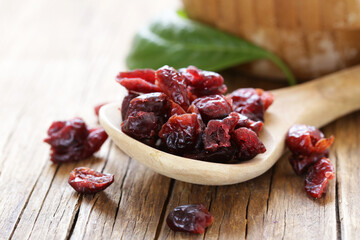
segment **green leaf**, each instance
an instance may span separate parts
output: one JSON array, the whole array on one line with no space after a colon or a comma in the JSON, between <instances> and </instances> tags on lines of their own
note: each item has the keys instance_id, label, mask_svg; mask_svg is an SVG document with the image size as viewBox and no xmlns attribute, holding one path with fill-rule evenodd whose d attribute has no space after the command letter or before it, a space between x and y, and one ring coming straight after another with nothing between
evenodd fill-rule
<instances>
[{"instance_id":1,"label":"green leaf","mask_svg":"<svg viewBox=\"0 0 360 240\"><path fill-rule=\"evenodd\" d=\"M260 59L267 59L273 62L283 71L291 85L296 83L295 79L290 70L282 60L274 54L242 39L195 21L188 19L185 12L179 11L178 13L172 12L166 13L153 20L150 24L139 30L134 39L131 50L127 58L127 64L129 69L144 68L151 68L156 69L164 65L168 65L177 68L185 67L192 65L205 70L216 71L224 69L240 64Z\"/></svg>"}]
</instances>

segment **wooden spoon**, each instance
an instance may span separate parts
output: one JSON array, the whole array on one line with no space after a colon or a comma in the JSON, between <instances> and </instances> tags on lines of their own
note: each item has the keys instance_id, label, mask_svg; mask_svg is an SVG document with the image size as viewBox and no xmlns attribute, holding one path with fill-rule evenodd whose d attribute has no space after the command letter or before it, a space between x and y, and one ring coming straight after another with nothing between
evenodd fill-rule
<instances>
[{"instance_id":1,"label":"wooden spoon","mask_svg":"<svg viewBox=\"0 0 360 240\"><path fill-rule=\"evenodd\" d=\"M284 142L285 136L290 126L297 123L313 125L320 127L347 113L360 109L360 66L358 66L299 85L272 91L275 96L275 101L265 115L265 124L260 136L268 151L251 160L235 164L222 164L190 159L173 155L148 146L128 136L121 131L121 115L119 109L122 103L113 103L103 106L100 111L100 123L116 145L133 158L159 173L175 179L196 184L213 185L223 185L239 183L257 177L271 168L284 152Z\"/></svg>"}]
</instances>

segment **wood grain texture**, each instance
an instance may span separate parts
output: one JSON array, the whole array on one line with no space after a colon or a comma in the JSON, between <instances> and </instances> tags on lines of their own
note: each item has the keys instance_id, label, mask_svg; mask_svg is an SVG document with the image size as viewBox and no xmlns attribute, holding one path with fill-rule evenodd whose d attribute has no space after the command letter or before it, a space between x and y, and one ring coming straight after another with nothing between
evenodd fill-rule
<instances>
[{"instance_id":1,"label":"wood grain texture","mask_svg":"<svg viewBox=\"0 0 360 240\"><path fill-rule=\"evenodd\" d=\"M108 141L94 157L78 163L56 165L49 162L49 147L41 142L51 121L82 116L90 126L97 126L97 120L93 113L93 106L99 103L121 99L125 91L113 81L118 71L125 69L124 58L130 45L131 37L137 29L159 11L179 5L178 1L155 0L151 1L108 1L82 0L76 1L14 0L10 1L0 0L0 149L0 239L175 239L278 239L282 237L286 239L355 239L360 234L358 213L360 209L358 187L359 179L360 112L355 113L338 120L325 128L326 135L334 134L337 140L331 150L331 158L337 169L337 178L329 184L329 191L325 198L316 201L308 198L303 190L303 178L294 175L285 155L274 168L258 178L245 183L223 187L209 187L183 183L158 175L128 157ZM196 236L170 232L165 223L166 214L176 205L203 202L215 216L215 222L204 235ZM115 174L115 183L100 194L84 196L77 194L67 183L68 173L77 166L87 166L98 170ZM285 84L246 79L242 80L238 73L227 71L224 75L231 89L248 86L263 87L269 89L283 86ZM253 5L250 1L244 1L244 5L236 4L237 8ZM346 11L355 12L355 8Z\"/></svg>"}]
</instances>

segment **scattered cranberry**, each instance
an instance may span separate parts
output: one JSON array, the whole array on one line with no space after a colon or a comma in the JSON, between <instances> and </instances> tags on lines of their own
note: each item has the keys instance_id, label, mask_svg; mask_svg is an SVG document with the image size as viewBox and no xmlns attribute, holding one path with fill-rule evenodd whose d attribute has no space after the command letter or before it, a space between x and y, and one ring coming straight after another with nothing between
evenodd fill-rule
<instances>
[{"instance_id":1,"label":"scattered cranberry","mask_svg":"<svg viewBox=\"0 0 360 240\"><path fill-rule=\"evenodd\" d=\"M199 111L204 121L207 122L212 119L221 119L229 115L232 111L232 107L230 103L221 95L210 95L212 96L207 96L199 98L193 101L192 105L195 105L196 107Z\"/></svg>"},{"instance_id":2,"label":"scattered cranberry","mask_svg":"<svg viewBox=\"0 0 360 240\"><path fill-rule=\"evenodd\" d=\"M234 139L238 146L239 151L238 152L238 159L243 160L249 160L253 158L257 155L266 151L266 149L264 145L258 137L255 132L247 128L242 127L237 129L233 132Z\"/></svg>"},{"instance_id":3,"label":"scattered cranberry","mask_svg":"<svg viewBox=\"0 0 360 240\"><path fill-rule=\"evenodd\" d=\"M198 121L197 115L193 113L191 114L173 115L162 127L159 135L170 151L175 152L184 152L190 150L194 150L198 142L201 130L201 126Z\"/></svg>"},{"instance_id":4,"label":"scattered cranberry","mask_svg":"<svg viewBox=\"0 0 360 240\"><path fill-rule=\"evenodd\" d=\"M163 90L163 92L167 94L175 103L179 104L182 108L187 109L190 104L189 100L188 95L184 81L184 77L178 72L175 69L168 66L165 66L156 71L156 77L158 86Z\"/></svg>"},{"instance_id":5,"label":"scattered cranberry","mask_svg":"<svg viewBox=\"0 0 360 240\"><path fill-rule=\"evenodd\" d=\"M77 192L82 193L90 194L92 193L96 193L105 189L113 183L114 179L114 175L110 174L102 173L89 168L84 167L80 167L75 169L70 173L70 176L68 182Z\"/></svg>"},{"instance_id":6,"label":"scattered cranberry","mask_svg":"<svg viewBox=\"0 0 360 240\"><path fill-rule=\"evenodd\" d=\"M205 232L205 228L209 227L213 222L214 218L202 204L197 204L195 205L185 205L179 206L173 209L169 214L166 221L169 228L175 231L186 232L190 233L201 234Z\"/></svg>"},{"instance_id":7,"label":"scattered cranberry","mask_svg":"<svg viewBox=\"0 0 360 240\"><path fill-rule=\"evenodd\" d=\"M258 137L263 125L263 118L264 112L272 103L274 98L271 94L260 89L254 89L250 88L237 90L225 97L221 95L227 91L223 77L217 73L202 70L192 66L177 71L167 65L155 71L149 70L137 70L130 72L123 72L118 75L118 79L129 91L146 92L151 93L136 95L131 93L123 100L122 110L123 122L121 126L124 133L146 144L171 153L190 158L215 162L230 162L234 160L248 160L265 151L265 147ZM138 88L145 85L155 85L160 89L153 89L147 88L149 92Z\"/></svg>"},{"instance_id":8,"label":"scattered cranberry","mask_svg":"<svg viewBox=\"0 0 360 240\"><path fill-rule=\"evenodd\" d=\"M261 98L258 94L256 90L252 88L242 88L244 89L240 89L236 90L227 96L227 98L232 100L233 107L235 111L242 114L255 121L263 121L264 119L264 113L265 109L264 104Z\"/></svg>"},{"instance_id":9,"label":"scattered cranberry","mask_svg":"<svg viewBox=\"0 0 360 240\"><path fill-rule=\"evenodd\" d=\"M117 77L117 82L118 82L130 91L132 91L142 93L160 92L162 90L156 85L155 84L155 74L154 70L149 69L145 69L143 70L138 70L127 72L120 72Z\"/></svg>"},{"instance_id":10,"label":"scattered cranberry","mask_svg":"<svg viewBox=\"0 0 360 240\"><path fill-rule=\"evenodd\" d=\"M316 199L321 197L326 192L328 181L334 178L335 174L334 167L331 163L329 159L325 158L323 158L310 167L309 171L306 177L305 185L305 189L308 194L312 197L316 198Z\"/></svg>"},{"instance_id":11,"label":"scattered cranberry","mask_svg":"<svg viewBox=\"0 0 360 240\"><path fill-rule=\"evenodd\" d=\"M292 154L289 158L290 163L296 173L296 174L301 175L307 172L307 171L311 165L312 165L324 157L328 158L329 154L328 150L325 151L321 153L313 153L308 156L304 155L296 155Z\"/></svg>"},{"instance_id":12,"label":"scattered cranberry","mask_svg":"<svg viewBox=\"0 0 360 240\"><path fill-rule=\"evenodd\" d=\"M91 156L97 151L98 151L107 138L106 132L101 128L92 129L88 129L84 121L80 118L75 118L68 121L59 121L53 122L48 131L49 137L45 138L43 141L51 145L51 160L55 163L78 161L87 158Z\"/></svg>"},{"instance_id":13,"label":"scattered cranberry","mask_svg":"<svg viewBox=\"0 0 360 240\"><path fill-rule=\"evenodd\" d=\"M302 125L298 124L294 125L290 128L286 137L286 143L291 152L295 154L302 155L309 155L315 152L320 153L326 150L334 141L334 137L332 136L329 138L324 138L324 134L316 128L312 126Z\"/></svg>"}]
</instances>

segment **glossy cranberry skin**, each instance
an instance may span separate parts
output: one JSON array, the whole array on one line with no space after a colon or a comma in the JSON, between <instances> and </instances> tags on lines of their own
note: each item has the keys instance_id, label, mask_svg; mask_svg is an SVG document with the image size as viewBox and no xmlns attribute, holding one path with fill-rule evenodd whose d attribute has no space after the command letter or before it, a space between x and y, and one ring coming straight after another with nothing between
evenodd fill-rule
<instances>
[{"instance_id":1,"label":"glossy cranberry skin","mask_svg":"<svg viewBox=\"0 0 360 240\"><path fill-rule=\"evenodd\" d=\"M326 158L323 158L310 167L309 171L307 174L305 182L305 189L308 195L312 197L317 199L321 197L326 192L328 181L334 178L335 174L334 167L330 161L330 160Z\"/></svg>"},{"instance_id":2,"label":"glossy cranberry skin","mask_svg":"<svg viewBox=\"0 0 360 240\"><path fill-rule=\"evenodd\" d=\"M121 115L123 120L125 119L128 111L129 105L132 99L133 99L139 96L138 94L131 92L129 92L128 95L125 96L122 102L121 111Z\"/></svg>"},{"instance_id":3,"label":"glossy cranberry skin","mask_svg":"<svg viewBox=\"0 0 360 240\"><path fill-rule=\"evenodd\" d=\"M194 150L200 139L199 139L201 131L201 126L199 122L196 114L193 113L191 114L173 115L162 127L160 133L159 131L159 136L166 145L168 149L172 152L177 153L182 153L182 152Z\"/></svg>"},{"instance_id":4,"label":"glossy cranberry skin","mask_svg":"<svg viewBox=\"0 0 360 240\"><path fill-rule=\"evenodd\" d=\"M329 155L329 153L327 149L326 151L319 153L313 153L308 156L304 155L300 155L292 154L289 158L290 163L292 166L296 174L301 175L307 172L307 171L311 165L312 165L321 159L325 157L326 159Z\"/></svg>"},{"instance_id":5,"label":"glossy cranberry skin","mask_svg":"<svg viewBox=\"0 0 360 240\"><path fill-rule=\"evenodd\" d=\"M161 116L166 117L165 115L167 114L168 110L168 98L165 93L158 92L154 93L143 94L139 96L134 98L130 101L127 113L125 119L130 116L136 116L138 112L153 112L156 116L163 117Z\"/></svg>"},{"instance_id":6,"label":"glossy cranberry skin","mask_svg":"<svg viewBox=\"0 0 360 240\"><path fill-rule=\"evenodd\" d=\"M190 103L186 85L184 81L184 77L178 72L173 68L168 66L164 66L156 71L156 76L157 84L166 95L170 97L174 102L180 105L183 109L187 109L189 107Z\"/></svg>"},{"instance_id":7,"label":"glossy cranberry skin","mask_svg":"<svg viewBox=\"0 0 360 240\"><path fill-rule=\"evenodd\" d=\"M89 168L84 167L80 167L75 169L70 173L70 176L68 182L77 192L82 193L89 194L96 193L105 189L113 183L114 179L114 175L110 174L102 173Z\"/></svg>"},{"instance_id":8,"label":"glossy cranberry skin","mask_svg":"<svg viewBox=\"0 0 360 240\"><path fill-rule=\"evenodd\" d=\"M98 151L107 138L108 137L106 133L103 128L88 129L84 121L80 118L76 118L66 121L57 121L52 123L48 130L48 137L43 140L51 146L51 154L50 159L55 163L78 161L87 158L91 156L97 151Z\"/></svg>"},{"instance_id":9,"label":"glossy cranberry skin","mask_svg":"<svg viewBox=\"0 0 360 240\"><path fill-rule=\"evenodd\" d=\"M214 151L200 150L202 151L196 151L192 153L185 153L183 156L188 158L205 161L211 162L224 163L228 163L234 160L235 160L237 152L237 148L235 143L231 141L231 143L229 147L220 147L218 148Z\"/></svg>"},{"instance_id":10,"label":"glossy cranberry skin","mask_svg":"<svg viewBox=\"0 0 360 240\"><path fill-rule=\"evenodd\" d=\"M326 150L334 141L334 137L332 136L329 138L324 138L324 134L319 130L315 127L306 125L296 124L290 128L286 137L286 144L290 150L292 152L297 155L304 155L308 156L315 152L320 153Z\"/></svg>"},{"instance_id":11,"label":"glossy cranberry skin","mask_svg":"<svg viewBox=\"0 0 360 240\"><path fill-rule=\"evenodd\" d=\"M264 104L261 98L258 94L256 90L252 88L244 88L236 90L235 91L228 95L227 94L227 99L232 100L232 103L234 111L242 114L255 121L263 121L264 119L264 115L265 109Z\"/></svg>"},{"instance_id":12,"label":"glossy cranberry skin","mask_svg":"<svg viewBox=\"0 0 360 240\"><path fill-rule=\"evenodd\" d=\"M207 96L199 98L198 98L191 104L196 106L200 113L204 122L207 122L212 119L221 119L229 115L232 111L232 107L231 105L223 96L219 95L210 95L212 96Z\"/></svg>"},{"instance_id":13,"label":"glossy cranberry skin","mask_svg":"<svg viewBox=\"0 0 360 240\"><path fill-rule=\"evenodd\" d=\"M272 104L274 100L274 96L269 92L265 91L262 89L256 88L258 89L255 89L256 92L260 97L264 105L265 112Z\"/></svg>"},{"instance_id":14,"label":"glossy cranberry skin","mask_svg":"<svg viewBox=\"0 0 360 240\"><path fill-rule=\"evenodd\" d=\"M231 132L233 131L239 120L239 116L235 113L231 113L230 115L222 120L210 120L207 125L204 135L203 139L204 145L205 150L213 152L217 150L219 148L230 147L231 145L230 138L231 140Z\"/></svg>"},{"instance_id":15,"label":"glossy cranberry skin","mask_svg":"<svg viewBox=\"0 0 360 240\"><path fill-rule=\"evenodd\" d=\"M150 69L145 69L141 70L136 70L128 72L120 72L116 78L117 82L124 86L124 87L130 91L142 93L161 92L161 89L156 85L155 84L155 71Z\"/></svg>"},{"instance_id":16,"label":"glossy cranberry skin","mask_svg":"<svg viewBox=\"0 0 360 240\"><path fill-rule=\"evenodd\" d=\"M185 232L197 234L201 234L205 232L205 228L209 227L213 222L214 218L205 207L201 204L196 204L194 205L185 205L179 206L173 209L169 214L166 220L167 224L169 228L176 232Z\"/></svg>"},{"instance_id":17,"label":"glossy cranberry skin","mask_svg":"<svg viewBox=\"0 0 360 240\"><path fill-rule=\"evenodd\" d=\"M189 66L188 68L184 68L179 70L179 71L184 77L187 85L190 92L198 97L217 94L224 94L227 90L226 86L223 84L224 80L220 74L213 72L201 70L193 66Z\"/></svg>"},{"instance_id":18,"label":"glossy cranberry skin","mask_svg":"<svg viewBox=\"0 0 360 240\"><path fill-rule=\"evenodd\" d=\"M253 158L257 155L266 151L266 149L264 145L258 137L255 132L247 128L242 127L235 130L234 130L232 139L235 141L238 147L238 159L241 160L249 160Z\"/></svg>"},{"instance_id":19,"label":"glossy cranberry skin","mask_svg":"<svg viewBox=\"0 0 360 240\"><path fill-rule=\"evenodd\" d=\"M239 120L236 126L236 128L244 127L248 128L252 130L253 130L258 136L263 126L263 122L259 121L254 121L250 119L246 116L242 114L237 113L239 117Z\"/></svg>"}]
</instances>

